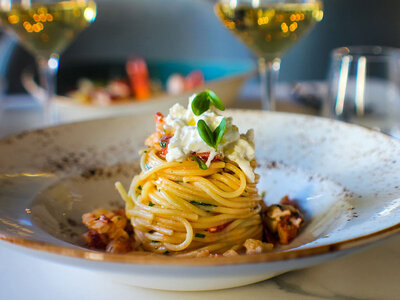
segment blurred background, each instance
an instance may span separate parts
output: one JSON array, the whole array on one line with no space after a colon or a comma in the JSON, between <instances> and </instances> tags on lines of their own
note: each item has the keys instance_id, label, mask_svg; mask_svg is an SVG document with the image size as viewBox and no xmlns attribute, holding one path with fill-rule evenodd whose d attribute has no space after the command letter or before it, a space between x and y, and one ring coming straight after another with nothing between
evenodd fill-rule
<instances>
[{"instance_id":1,"label":"blurred background","mask_svg":"<svg viewBox=\"0 0 400 300\"><path fill-rule=\"evenodd\" d=\"M220 24L213 11L213 1L203 0L97 0L98 14L96 21L79 36L60 58L60 74L65 66L76 65L83 61L95 62L124 63L129 55L136 54L148 60L211 61L227 61L249 59L253 58L251 52ZM397 15L400 10L400 0L324 0L324 19L283 57L280 76L280 81L322 80L326 78L330 51L334 48L345 45L375 45L400 47L400 20ZM21 71L28 65L34 66L34 59L15 42L3 35L1 47L9 55L3 55L0 64L1 77L6 78L5 86L7 93L16 93L24 91L20 81Z\"/></svg>"}]
</instances>

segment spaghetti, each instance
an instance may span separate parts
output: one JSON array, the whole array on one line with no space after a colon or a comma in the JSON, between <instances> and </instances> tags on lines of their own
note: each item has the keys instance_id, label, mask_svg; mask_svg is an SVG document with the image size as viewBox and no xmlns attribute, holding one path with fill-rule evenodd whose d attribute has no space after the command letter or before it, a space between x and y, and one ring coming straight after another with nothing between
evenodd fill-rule
<instances>
[{"instance_id":1,"label":"spaghetti","mask_svg":"<svg viewBox=\"0 0 400 300\"><path fill-rule=\"evenodd\" d=\"M127 195L119 182L116 186L126 203L125 212L134 228L135 238L145 250L158 253L175 253L186 256L195 256L199 251L207 250L211 253L222 253L230 249L238 250L247 239L261 239L263 226L260 214L262 199L258 193L256 185L257 181L252 183L247 182L245 174L231 161L218 161L211 163L209 168L205 170L201 169L195 161L189 159L181 162L168 162L164 159L160 158L155 149L142 150L141 169L142 173L134 178Z\"/></svg>"}]
</instances>

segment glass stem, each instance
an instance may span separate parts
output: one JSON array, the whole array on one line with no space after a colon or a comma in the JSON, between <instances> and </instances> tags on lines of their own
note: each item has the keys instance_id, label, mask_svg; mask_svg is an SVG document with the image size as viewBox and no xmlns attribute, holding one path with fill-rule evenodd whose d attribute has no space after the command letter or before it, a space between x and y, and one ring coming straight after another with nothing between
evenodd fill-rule
<instances>
[{"instance_id":1,"label":"glass stem","mask_svg":"<svg viewBox=\"0 0 400 300\"><path fill-rule=\"evenodd\" d=\"M55 54L52 54L49 59L39 57L37 60L39 76L40 83L43 88L45 93L42 96L40 100L42 103L43 109L44 125L51 125L57 123L57 118L56 113L53 107L53 99L56 94L56 85L57 75L59 63L59 56Z\"/></svg>"},{"instance_id":2,"label":"glass stem","mask_svg":"<svg viewBox=\"0 0 400 300\"><path fill-rule=\"evenodd\" d=\"M258 61L258 65L260 78L261 82L261 104L263 110L272 111L276 110L275 95L275 90L279 75L280 65L281 60L278 58L268 61L264 58L260 57Z\"/></svg>"}]
</instances>

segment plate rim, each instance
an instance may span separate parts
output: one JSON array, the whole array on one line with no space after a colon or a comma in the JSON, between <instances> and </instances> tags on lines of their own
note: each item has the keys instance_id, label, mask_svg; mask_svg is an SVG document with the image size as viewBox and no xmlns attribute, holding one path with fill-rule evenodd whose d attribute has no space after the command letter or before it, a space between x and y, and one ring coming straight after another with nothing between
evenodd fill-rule
<instances>
[{"instance_id":1,"label":"plate rim","mask_svg":"<svg viewBox=\"0 0 400 300\"><path fill-rule=\"evenodd\" d=\"M160 255L155 255L152 253L139 252L127 254L114 254L87 249L62 246L51 243L32 240L9 235L0 231L0 240L16 245L50 254L57 254L63 256L70 257L92 261L97 261L115 263L122 263L132 265L154 265L192 267L200 267L238 265L257 263L279 262L322 255L346 250L355 249L365 246L392 236L400 231L400 222L394 225L372 233L354 238L334 243L307 248L271 252L249 255L241 255L230 257L179 257Z\"/></svg>"}]
</instances>

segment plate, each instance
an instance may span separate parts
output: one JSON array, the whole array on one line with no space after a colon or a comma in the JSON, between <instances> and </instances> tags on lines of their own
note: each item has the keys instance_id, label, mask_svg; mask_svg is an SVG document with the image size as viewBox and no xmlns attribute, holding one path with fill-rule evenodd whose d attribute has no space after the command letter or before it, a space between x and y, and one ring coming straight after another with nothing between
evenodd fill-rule
<instances>
[{"instance_id":1,"label":"plate","mask_svg":"<svg viewBox=\"0 0 400 300\"><path fill-rule=\"evenodd\" d=\"M255 128L257 171L261 176L259 189L268 191L266 200L269 204L277 202L285 194L297 200L306 213L307 225L302 232L291 244L268 253L235 257L201 258L179 258L139 254L123 255L108 254L85 249L80 236L85 230L80 223L81 214L98 207L110 208L123 205L112 184L119 179L127 186L133 175L138 172L138 150L142 148L144 139L153 131L154 125L150 114L117 117L64 125L15 135L0 141L0 237L3 245L56 262L90 270L106 279L148 288L172 290L209 290L236 287L264 280L285 272L315 265L359 250L400 230L400 143L382 134L352 125L321 118L292 114L239 110L226 111L243 131L249 128Z\"/></svg>"},{"instance_id":2,"label":"plate","mask_svg":"<svg viewBox=\"0 0 400 300\"><path fill-rule=\"evenodd\" d=\"M187 103L188 97L207 88L212 90L220 95L224 95L223 101L228 108L238 96L243 84L257 73L253 61L219 62L169 62L157 61L155 62L149 62L149 71L151 76L159 81L164 85L170 75L174 73L187 74L191 71L196 70L200 70L204 75L205 82L203 86L176 95L172 95L165 92L158 93L145 101L121 101L110 105L104 106L85 104L81 104L66 96L63 96L76 87L76 82L79 78L86 77L95 80L103 81L109 79L121 77L126 77L124 64L110 63L83 63L64 67L60 71L60 79L58 89L61 93L55 97L54 102L58 117L60 123L85 120L108 117L125 114L153 112L157 110L167 109L177 102L183 104ZM47 98L44 90L36 84L31 73L23 73L22 80L23 85L28 92L36 98L43 101ZM80 74L78 79L76 74Z\"/></svg>"}]
</instances>

